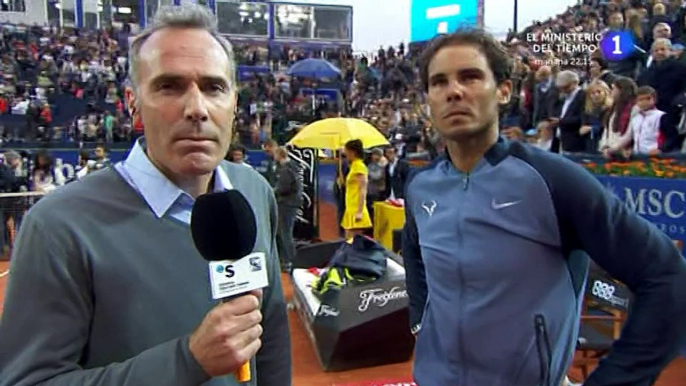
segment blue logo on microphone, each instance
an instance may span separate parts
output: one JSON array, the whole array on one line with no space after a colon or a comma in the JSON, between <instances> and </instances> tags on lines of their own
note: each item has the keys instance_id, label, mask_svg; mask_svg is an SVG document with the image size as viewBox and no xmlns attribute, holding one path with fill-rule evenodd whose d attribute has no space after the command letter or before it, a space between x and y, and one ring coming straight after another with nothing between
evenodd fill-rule
<instances>
[{"instance_id":1,"label":"blue logo on microphone","mask_svg":"<svg viewBox=\"0 0 686 386\"><path fill-rule=\"evenodd\" d=\"M217 273L223 273L224 269L225 268L221 265L218 265L216 268Z\"/></svg>"}]
</instances>

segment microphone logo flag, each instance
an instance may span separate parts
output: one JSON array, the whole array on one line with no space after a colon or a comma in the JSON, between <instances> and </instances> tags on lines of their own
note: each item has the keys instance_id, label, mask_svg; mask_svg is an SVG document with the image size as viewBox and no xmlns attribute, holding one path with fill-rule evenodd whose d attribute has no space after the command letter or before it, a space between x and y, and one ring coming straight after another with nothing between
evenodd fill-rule
<instances>
[{"instance_id":1,"label":"microphone logo flag","mask_svg":"<svg viewBox=\"0 0 686 386\"><path fill-rule=\"evenodd\" d=\"M268 275L266 269L266 257L264 253L260 252L256 252L235 261L211 261L209 264L209 271L212 296L213 300L218 300L232 296L242 294L256 289L260 289L268 286Z\"/></svg>"},{"instance_id":2,"label":"microphone logo flag","mask_svg":"<svg viewBox=\"0 0 686 386\"><path fill-rule=\"evenodd\" d=\"M256 272L262 270L262 259L258 256L254 256L249 259L251 270L252 272Z\"/></svg>"}]
</instances>

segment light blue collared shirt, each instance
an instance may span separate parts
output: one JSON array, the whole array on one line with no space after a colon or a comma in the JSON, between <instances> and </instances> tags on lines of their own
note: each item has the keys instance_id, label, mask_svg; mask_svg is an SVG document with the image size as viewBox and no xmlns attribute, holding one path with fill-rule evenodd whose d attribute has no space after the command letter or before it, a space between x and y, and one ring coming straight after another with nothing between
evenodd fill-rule
<instances>
[{"instance_id":1,"label":"light blue collared shirt","mask_svg":"<svg viewBox=\"0 0 686 386\"><path fill-rule=\"evenodd\" d=\"M150 160L145 152L144 138L139 138L126 159L116 164L115 168L122 176L144 199L150 208L159 219L167 214L186 224L190 224L192 207L195 201L193 197L178 187L159 171ZM215 171L215 182L214 191L223 191L233 189L230 179L221 167L217 167Z\"/></svg>"}]
</instances>

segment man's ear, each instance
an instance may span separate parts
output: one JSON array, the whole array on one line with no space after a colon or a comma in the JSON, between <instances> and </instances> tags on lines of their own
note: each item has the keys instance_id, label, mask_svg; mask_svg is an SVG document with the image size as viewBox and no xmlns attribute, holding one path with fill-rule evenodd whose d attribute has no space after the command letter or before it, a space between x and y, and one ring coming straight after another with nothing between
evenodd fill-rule
<instances>
[{"instance_id":1,"label":"man's ear","mask_svg":"<svg viewBox=\"0 0 686 386\"><path fill-rule=\"evenodd\" d=\"M513 84L512 84L511 80L505 80L498 85L496 92L498 100L499 105L505 105L509 103L511 99L512 93L512 88Z\"/></svg>"},{"instance_id":2,"label":"man's ear","mask_svg":"<svg viewBox=\"0 0 686 386\"><path fill-rule=\"evenodd\" d=\"M126 87L124 92L126 105L128 111L134 121L139 120L140 118L140 112L136 105L138 105L137 101L137 97L134 91L131 87Z\"/></svg>"}]
</instances>

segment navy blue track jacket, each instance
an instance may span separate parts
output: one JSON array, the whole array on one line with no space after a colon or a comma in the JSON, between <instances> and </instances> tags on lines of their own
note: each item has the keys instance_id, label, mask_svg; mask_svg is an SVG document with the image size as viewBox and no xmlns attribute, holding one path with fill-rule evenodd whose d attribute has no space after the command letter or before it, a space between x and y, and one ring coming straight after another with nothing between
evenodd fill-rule
<instances>
[{"instance_id":1,"label":"navy blue track jacket","mask_svg":"<svg viewBox=\"0 0 686 386\"><path fill-rule=\"evenodd\" d=\"M564 378L571 362L577 339L580 311L590 257L611 275L626 284L635 295L632 311L620 338L587 381L585 386L649 386L686 342L686 262L668 237L654 226L631 211L580 166L560 156L518 143L500 139L470 173L463 173L454 168L448 156L442 156L426 167L412 171L406 186L406 218L402 251L406 270L412 327L417 331L414 377L419 386L535 386L557 386Z\"/></svg>"}]
</instances>

